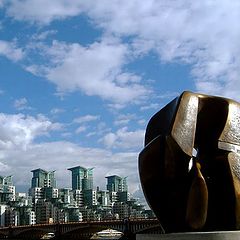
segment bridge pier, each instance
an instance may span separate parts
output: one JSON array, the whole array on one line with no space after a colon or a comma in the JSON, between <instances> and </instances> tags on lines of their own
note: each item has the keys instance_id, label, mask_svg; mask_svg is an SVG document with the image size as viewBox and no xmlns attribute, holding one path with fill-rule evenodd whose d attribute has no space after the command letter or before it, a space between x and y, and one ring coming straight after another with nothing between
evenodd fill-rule
<instances>
[{"instance_id":1,"label":"bridge pier","mask_svg":"<svg viewBox=\"0 0 240 240\"><path fill-rule=\"evenodd\" d=\"M61 234L62 236L62 232L61 229L62 231L60 224L58 224L60 223L56 224L55 229L55 233L54 231L55 236L54 239L60 239Z\"/></svg>"},{"instance_id":2,"label":"bridge pier","mask_svg":"<svg viewBox=\"0 0 240 240\"><path fill-rule=\"evenodd\" d=\"M134 240L136 239L136 235L134 234L132 230L132 225L131 227L129 219L125 219L123 223L124 226L123 235L120 239L123 240Z\"/></svg>"}]
</instances>

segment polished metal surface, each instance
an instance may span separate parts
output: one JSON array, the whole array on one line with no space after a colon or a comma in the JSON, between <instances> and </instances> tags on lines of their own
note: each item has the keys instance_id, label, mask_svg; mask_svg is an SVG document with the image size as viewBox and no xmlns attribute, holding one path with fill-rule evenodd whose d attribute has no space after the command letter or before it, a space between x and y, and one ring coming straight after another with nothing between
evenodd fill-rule
<instances>
[{"instance_id":1,"label":"polished metal surface","mask_svg":"<svg viewBox=\"0 0 240 240\"><path fill-rule=\"evenodd\" d=\"M173 100L151 118L146 129L145 140L145 147L139 155L139 170L141 182L146 199L167 232L206 231L215 231L220 230L224 231L240 229L240 104L232 100L224 98L188 92L183 92L180 96Z\"/></svg>"}]
</instances>

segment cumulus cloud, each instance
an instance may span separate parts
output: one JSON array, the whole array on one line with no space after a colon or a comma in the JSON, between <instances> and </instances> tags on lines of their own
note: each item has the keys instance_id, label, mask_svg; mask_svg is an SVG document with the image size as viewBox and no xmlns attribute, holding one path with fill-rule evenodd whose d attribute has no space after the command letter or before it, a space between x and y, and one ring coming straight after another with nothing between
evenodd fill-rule
<instances>
[{"instance_id":1,"label":"cumulus cloud","mask_svg":"<svg viewBox=\"0 0 240 240\"><path fill-rule=\"evenodd\" d=\"M112 39L103 39L102 41L94 43L86 47L84 47L78 43L70 44L54 41L51 47L44 46L42 49L43 53L50 61L47 66L28 66L26 69L32 73L42 75L55 84L59 92L72 92L78 90L90 96L98 96L104 99L117 103L124 104L144 98L150 91L140 83L140 77L128 72L124 72L123 68L128 61L129 56L129 51L128 46Z\"/></svg>"},{"instance_id":2,"label":"cumulus cloud","mask_svg":"<svg viewBox=\"0 0 240 240\"><path fill-rule=\"evenodd\" d=\"M105 177L113 172L121 176L126 176L125 169L131 169L129 179L130 191L135 191L139 183L139 179L136 175L137 167L137 152L133 152L123 153L125 152L112 153L111 151L98 148L82 147L80 145L65 141L38 142L38 137L47 135L52 131L59 130L61 126L57 123L52 122L42 115L36 117L28 116L22 114L12 115L0 113L0 175L14 175L14 183L17 187L22 186L29 188L32 175L30 171L37 168L42 168L48 170L56 170L57 183L59 187L70 187L71 175L67 168L79 165L87 167L95 167L94 176L95 184L105 189L106 182ZM111 163L111 170L109 170L109 163Z\"/></svg>"},{"instance_id":3,"label":"cumulus cloud","mask_svg":"<svg viewBox=\"0 0 240 240\"><path fill-rule=\"evenodd\" d=\"M43 116L39 115L38 117L26 116L22 114L12 115L0 113L0 149L7 149L18 148L22 150L26 150L26 149L36 138L40 136L47 135L50 131L57 130L61 127L58 123L53 123Z\"/></svg>"},{"instance_id":4,"label":"cumulus cloud","mask_svg":"<svg viewBox=\"0 0 240 240\"><path fill-rule=\"evenodd\" d=\"M106 134L100 141L108 148L112 148L129 149L135 149L140 150L143 145L143 141L145 132L144 130L128 131L129 130L125 127L122 128L121 128L115 133L111 132Z\"/></svg>"},{"instance_id":5,"label":"cumulus cloud","mask_svg":"<svg viewBox=\"0 0 240 240\"><path fill-rule=\"evenodd\" d=\"M20 48L18 48L15 42L11 42L0 40L0 56L2 55L15 62L21 60L23 58L24 54L23 50Z\"/></svg>"},{"instance_id":6,"label":"cumulus cloud","mask_svg":"<svg viewBox=\"0 0 240 240\"><path fill-rule=\"evenodd\" d=\"M240 50L239 42L240 36L240 29L238 25L240 17L240 3L236 0L230 2L226 0L220 1L211 1L205 0L198 2L187 0L179 2L166 0L162 1L151 0L144 2L137 0L110 1L104 0L84 1L78 0L69 2L65 0L59 1L55 0L47 4L49 8L45 9L43 2L39 0L15 0L8 6L8 14L18 20L28 20L34 22L48 23L53 20L76 16L82 13L87 14L95 25L103 29L106 34L120 37L131 36L131 45L137 54L146 54L152 51L158 54L161 61L166 63L175 62L192 65L192 74L195 79L196 89L202 92L226 96L239 99L239 91L240 62L239 58ZM126 91L126 96L120 97L129 99L130 91L125 85L125 81L133 83L131 90L135 89L135 93L144 90L138 85L139 77L128 73L119 72L115 64L122 66L121 62L126 50L122 44L114 46L97 43L84 50L78 45L71 45L69 53L59 66L51 70L48 75L49 80L53 81L61 89L81 89L89 95L97 95L107 99L119 99L118 92ZM66 75L61 73L73 71L73 81L67 85ZM85 60L89 67L84 66L83 62L73 54L72 48ZM86 74L85 70L92 69L100 64L96 70L96 74ZM97 90L101 82L105 90L102 94ZM97 52L109 57L110 61L100 57ZM74 80L79 73L85 76L80 80ZM101 61L110 66L103 68L100 63ZM116 59L116 61L108 55L110 51ZM76 63L72 65L70 59L74 59ZM90 76L94 80L87 84ZM96 56L96 60L91 59L92 54ZM113 94L109 94L109 89L113 89Z\"/></svg>"},{"instance_id":7,"label":"cumulus cloud","mask_svg":"<svg viewBox=\"0 0 240 240\"><path fill-rule=\"evenodd\" d=\"M0 175L13 175L14 179L14 184L16 184L18 191L18 186L22 186L29 187L32 175L30 171L37 168L42 168L49 171L56 170L57 187L71 187L71 175L67 168L79 165L87 167L94 167L94 185L99 186L104 190L106 187L106 183L105 176L109 175L113 173L122 176L126 176L126 169L129 169L128 182L129 180L130 191L133 192L137 189L139 182L138 176L136 175L137 167L137 153L133 152L129 153L118 153L114 154L110 151L96 148L84 148L76 144L64 141L60 142L48 142L36 144L30 144L28 148L23 152L19 148L5 149L7 148L1 150L0 161L0 166L4 166L0 170ZM111 169L109 172L109 165L111 162Z\"/></svg>"},{"instance_id":8,"label":"cumulus cloud","mask_svg":"<svg viewBox=\"0 0 240 240\"><path fill-rule=\"evenodd\" d=\"M120 36L133 36L133 45L138 53L146 54L150 51L155 51L162 62L175 62L192 65L192 75L194 76L197 90L213 94L219 94L239 99L240 79L240 62L239 58L240 48L239 44L240 34L240 30L238 23L240 16L240 5L239 1L207 1L195 2L188 0L179 2L173 1L148 1L143 3L138 0L131 1L127 1L122 2L114 1L108 4L104 1L95 1L86 3L86 10L99 26L110 32Z\"/></svg>"}]
</instances>

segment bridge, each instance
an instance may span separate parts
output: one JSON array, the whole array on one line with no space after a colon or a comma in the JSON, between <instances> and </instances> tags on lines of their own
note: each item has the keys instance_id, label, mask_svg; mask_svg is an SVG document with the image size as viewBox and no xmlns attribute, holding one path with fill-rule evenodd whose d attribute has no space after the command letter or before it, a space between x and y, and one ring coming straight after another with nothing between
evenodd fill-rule
<instances>
[{"instance_id":1,"label":"bridge","mask_svg":"<svg viewBox=\"0 0 240 240\"><path fill-rule=\"evenodd\" d=\"M20 226L16 226L4 227L0 228L0 239L8 238L9 239L19 239L28 240L35 239L33 240L41 239L45 234L50 233L54 233L56 239L89 239L97 232L107 229L113 229L124 233L124 236L130 239L135 239L136 234L157 233L164 233L159 222L157 219L138 219L140 220L132 219L126 219L124 220L98 221L80 222L57 223L53 224L41 224Z\"/></svg>"}]
</instances>

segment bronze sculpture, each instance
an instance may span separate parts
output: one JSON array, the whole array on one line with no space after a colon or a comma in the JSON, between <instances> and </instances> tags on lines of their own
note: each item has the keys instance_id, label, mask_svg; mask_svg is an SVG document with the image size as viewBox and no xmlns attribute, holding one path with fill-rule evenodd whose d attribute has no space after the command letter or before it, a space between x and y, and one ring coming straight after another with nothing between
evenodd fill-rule
<instances>
[{"instance_id":1,"label":"bronze sculpture","mask_svg":"<svg viewBox=\"0 0 240 240\"><path fill-rule=\"evenodd\" d=\"M205 95L188 92L183 92L180 96L176 98L168 104L151 118L146 129L145 140L145 147L139 155L139 172L142 185L145 196L150 206L157 216L166 232L171 232L233 230L240 229L240 104L232 100L219 97Z\"/></svg>"}]
</instances>

